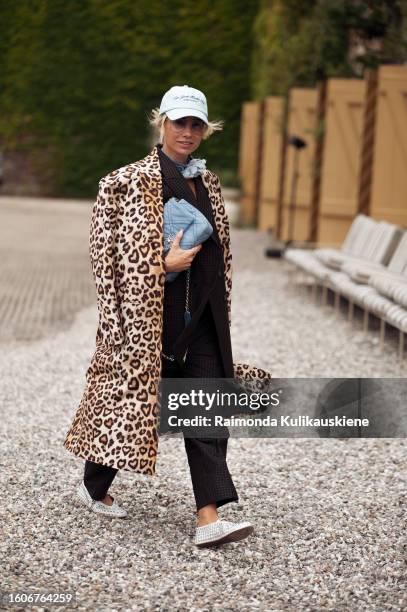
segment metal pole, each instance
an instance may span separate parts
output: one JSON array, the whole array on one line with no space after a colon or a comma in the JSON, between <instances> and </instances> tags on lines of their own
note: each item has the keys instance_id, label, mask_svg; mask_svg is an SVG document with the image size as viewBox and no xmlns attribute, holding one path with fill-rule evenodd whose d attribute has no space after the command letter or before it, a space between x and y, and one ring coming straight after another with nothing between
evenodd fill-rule
<instances>
[{"instance_id":1,"label":"metal pole","mask_svg":"<svg viewBox=\"0 0 407 612\"><path fill-rule=\"evenodd\" d=\"M380 347L381 351L383 351L385 335L386 327L386 323L384 319L382 318L380 321Z\"/></svg>"},{"instance_id":2,"label":"metal pole","mask_svg":"<svg viewBox=\"0 0 407 612\"><path fill-rule=\"evenodd\" d=\"M349 298L348 307L348 321L352 323L354 311L354 302L350 299Z\"/></svg>"},{"instance_id":3,"label":"metal pole","mask_svg":"<svg viewBox=\"0 0 407 612\"><path fill-rule=\"evenodd\" d=\"M364 311L363 324L363 330L365 334L368 330L369 326L369 312L365 307Z\"/></svg>"},{"instance_id":4,"label":"metal pole","mask_svg":"<svg viewBox=\"0 0 407 612\"><path fill-rule=\"evenodd\" d=\"M318 299L318 294L317 290L318 286L317 281L314 281L313 288L313 295L314 301L317 305Z\"/></svg>"},{"instance_id":5,"label":"metal pole","mask_svg":"<svg viewBox=\"0 0 407 612\"><path fill-rule=\"evenodd\" d=\"M399 330L399 355L400 363L403 359L404 351L404 332L401 330Z\"/></svg>"},{"instance_id":6,"label":"metal pole","mask_svg":"<svg viewBox=\"0 0 407 612\"><path fill-rule=\"evenodd\" d=\"M294 224L296 199L296 195L297 183L299 174L298 170L299 158L299 150L296 146L294 150L293 172L291 189L289 211L288 237L288 241L292 241L294 238Z\"/></svg>"},{"instance_id":7,"label":"metal pole","mask_svg":"<svg viewBox=\"0 0 407 612\"><path fill-rule=\"evenodd\" d=\"M338 317L340 312L340 297L339 292L335 292L335 300L334 304L336 316Z\"/></svg>"}]
</instances>

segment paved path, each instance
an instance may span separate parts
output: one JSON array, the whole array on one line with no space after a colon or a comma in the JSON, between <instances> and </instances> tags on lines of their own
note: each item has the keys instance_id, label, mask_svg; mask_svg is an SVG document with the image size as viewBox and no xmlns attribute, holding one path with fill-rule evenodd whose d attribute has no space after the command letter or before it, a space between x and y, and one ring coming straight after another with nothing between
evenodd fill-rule
<instances>
[{"instance_id":1,"label":"paved path","mask_svg":"<svg viewBox=\"0 0 407 612\"><path fill-rule=\"evenodd\" d=\"M111 610L288 611L317 610L394 611L406 609L406 521L407 455L404 440L231 439L228 463L239 493L239 503L226 506L221 515L232 520L242 517L253 520L257 533L248 540L216 550L196 550L191 543L194 530L194 504L183 441L171 438L160 443L157 477L151 478L120 471L110 491L131 514L128 521L112 521L94 516L71 502L72 493L84 466L61 446L84 388L86 369L94 349L97 314L87 255L88 203L25 202L1 199L1 293L2 349L0 353L1 388L0 453L1 589L75 590L78 610ZM262 257L268 236L254 231L233 230L234 277L232 338L235 358L268 368L278 377L393 376L398 366L394 338L381 354L375 333L363 335L360 317L351 327L346 320L334 318L333 309L316 307L309 298L289 287L285 264ZM404 363L399 375L407 376Z\"/></svg>"},{"instance_id":2,"label":"paved path","mask_svg":"<svg viewBox=\"0 0 407 612\"><path fill-rule=\"evenodd\" d=\"M25 341L37 339L52 331L64 328L71 323L77 310L94 303L95 297L87 251L88 247L88 228L91 203L65 200L41 200L2 196L0 202L0 342L12 340Z\"/></svg>"}]
</instances>

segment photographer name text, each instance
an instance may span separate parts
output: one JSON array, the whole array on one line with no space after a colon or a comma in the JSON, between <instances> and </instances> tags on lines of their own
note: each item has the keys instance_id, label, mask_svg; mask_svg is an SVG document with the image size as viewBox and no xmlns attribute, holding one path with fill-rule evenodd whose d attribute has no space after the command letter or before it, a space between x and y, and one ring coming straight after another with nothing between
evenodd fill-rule
<instances>
[{"instance_id":1,"label":"photographer name text","mask_svg":"<svg viewBox=\"0 0 407 612\"><path fill-rule=\"evenodd\" d=\"M216 415L213 417L199 415L191 418L179 417L175 415L171 415L168 419L168 423L170 427L230 427L254 426L269 427L308 427L312 428L319 427L369 427L369 419L365 418L353 418L341 416L329 417L324 418L311 417L304 415L293 417L281 415L279 418L269 416L261 417L224 417L220 415Z\"/></svg>"}]
</instances>

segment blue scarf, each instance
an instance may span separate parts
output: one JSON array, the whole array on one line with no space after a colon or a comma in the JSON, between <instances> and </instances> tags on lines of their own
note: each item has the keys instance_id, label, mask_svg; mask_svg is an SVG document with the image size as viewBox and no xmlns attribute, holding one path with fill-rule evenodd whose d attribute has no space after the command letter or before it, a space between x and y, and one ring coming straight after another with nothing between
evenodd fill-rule
<instances>
[{"instance_id":1,"label":"blue scarf","mask_svg":"<svg viewBox=\"0 0 407 612\"><path fill-rule=\"evenodd\" d=\"M180 172L185 178L193 178L197 176L202 174L206 169L206 159L202 159L192 158L190 155L188 162L184 164L176 161L169 157L161 148L162 153L168 157L175 164L177 168Z\"/></svg>"}]
</instances>

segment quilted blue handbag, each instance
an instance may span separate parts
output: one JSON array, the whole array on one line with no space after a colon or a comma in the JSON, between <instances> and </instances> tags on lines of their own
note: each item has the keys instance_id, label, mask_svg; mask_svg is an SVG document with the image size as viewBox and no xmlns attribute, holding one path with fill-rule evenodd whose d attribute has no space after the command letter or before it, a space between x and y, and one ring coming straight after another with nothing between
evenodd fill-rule
<instances>
[{"instance_id":1,"label":"quilted blue handbag","mask_svg":"<svg viewBox=\"0 0 407 612\"><path fill-rule=\"evenodd\" d=\"M213 228L205 216L195 207L186 200L173 197L164 204L164 225L163 229L164 235L164 253L168 252L177 233L180 229L184 229L180 244L181 249L189 249L205 241L213 233ZM171 282L176 278L179 272L166 272L166 282Z\"/></svg>"}]
</instances>

